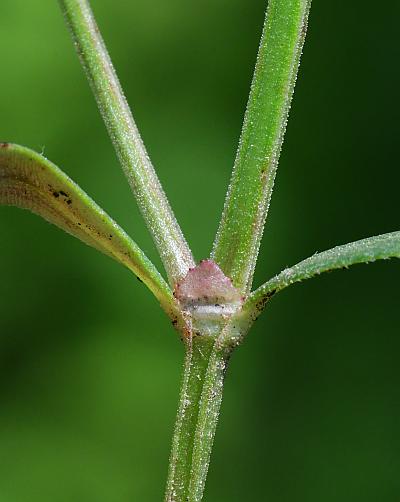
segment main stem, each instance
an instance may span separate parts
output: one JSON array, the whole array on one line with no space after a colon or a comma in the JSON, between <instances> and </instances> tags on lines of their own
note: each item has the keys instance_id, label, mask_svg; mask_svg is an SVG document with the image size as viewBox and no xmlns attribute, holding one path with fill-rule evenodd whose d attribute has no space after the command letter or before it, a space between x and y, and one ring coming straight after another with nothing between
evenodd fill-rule
<instances>
[{"instance_id":1,"label":"main stem","mask_svg":"<svg viewBox=\"0 0 400 502\"><path fill-rule=\"evenodd\" d=\"M203 334L189 337L185 341L186 351L179 406L173 439L165 499L166 502L200 502L202 499L222 397L225 370L230 353L230 349L223 346L218 335Z\"/></svg>"}]
</instances>

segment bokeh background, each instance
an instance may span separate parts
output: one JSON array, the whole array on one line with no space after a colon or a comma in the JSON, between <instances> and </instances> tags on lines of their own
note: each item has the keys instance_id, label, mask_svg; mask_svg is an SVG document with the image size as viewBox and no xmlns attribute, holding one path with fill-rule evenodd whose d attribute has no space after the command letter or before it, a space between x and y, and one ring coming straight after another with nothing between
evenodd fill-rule
<instances>
[{"instance_id":1,"label":"bokeh background","mask_svg":"<svg viewBox=\"0 0 400 502\"><path fill-rule=\"evenodd\" d=\"M0 502L122 502L162 500L173 424L176 410L183 350L171 326L148 291L127 270L31 214L14 208L0 207ZM205 501L332 502L391 502L400 500L400 361L399 299L400 261L387 261L330 274L287 290L273 300L245 343L232 358L206 493ZM255 280L257 285L283 268L317 251L362 237L399 229L398 206L399 199L398 142L400 82L398 24L400 5L395 2L377 4L371 0L315 0L301 69ZM220 214L237 143L265 10L265 0L147 1L92 0L92 4L147 147L197 259L207 257ZM2 0L0 22L1 71L0 90L0 137L41 151L71 176L130 233L156 263L160 264L117 162L55 0Z\"/></svg>"}]
</instances>

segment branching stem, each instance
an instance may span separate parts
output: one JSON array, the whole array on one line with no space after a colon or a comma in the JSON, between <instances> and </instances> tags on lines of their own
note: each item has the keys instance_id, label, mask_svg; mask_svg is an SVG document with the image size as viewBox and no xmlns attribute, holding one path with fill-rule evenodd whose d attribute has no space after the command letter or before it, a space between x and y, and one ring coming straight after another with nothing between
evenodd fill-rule
<instances>
[{"instance_id":1,"label":"branching stem","mask_svg":"<svg viewBox=\"0 0 400 502\"><path fill-rule=\"evenodd\" d=\"M122 166L145 220L154 240L172 285L186 274L187 270L194 265L191 252L185 240L146 151L117 77L104 43L98 29L88 0L59 0L68 25L70 29L82 64L86 72L98 105Z\"/></svg>"},{"instance_id":2,"label":"branching stem","mask_svg":"<svg viewBox=\"0 0 400 502\"><path fill-rule=\"evenodd\" d=\"M222 217L211 257L233 281L234 285L245 294L249 293L262 234L271 196L279 157L306 31L308 15L311 0L269 0L266 18L240 140L231 181L226 200Z\"/></svg>"}]
</instances>

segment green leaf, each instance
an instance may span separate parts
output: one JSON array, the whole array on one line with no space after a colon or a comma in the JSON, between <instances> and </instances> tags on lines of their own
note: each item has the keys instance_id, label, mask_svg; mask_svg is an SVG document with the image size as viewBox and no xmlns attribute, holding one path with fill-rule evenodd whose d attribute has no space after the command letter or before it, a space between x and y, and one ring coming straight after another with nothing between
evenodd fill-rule
<instances>
[{"instance_id":1,"label":"green leaf","mask_svg":"<svg viewBox=\"0 0 400 502\"><path fill-rule=\"evenodd\" d=\"M211 257L232 280L235 286L246 295L250 290L256 261L272 191L279 157L307 26L307 21L311 0L269 0L267 13L241 136L231 180L222 217Z\"/></svg>"},{"instance_id":2,"label":"green leaf","mask_svg":"<svg viewBox=\"0 0 400 502\"><path fill-rule=\"evenodd\" d=\"M276 293L296 282L311 278L324 272L345 268L355 264L372 262L379 259L400 258L400 232L393 232L364 239L347 244L335 247L331 249L314 255L289 268L286 269L253 292L246 301L243 307L243 312L251 312L257 316L262 310L267 300Z\"/></svg>"},{"instance_id":3,"label":"green leaf","mask_svg":"<svg viewBox=\"0 0 400 502\"><path fill-rule=\"evenodd\" d=\"M9 143L0 143L0 204L12 205L28 209L44 218L89 245L108 255L131 270L136 276L148 286L167 312L174 310L175 301L167 284L151 262L130 238L86 193L55 165L37 153L27 148Z\"/></svg>"},{"instance_id":4,"label":"green leaf","mask_svg":"<svg viewBox=\"0 0 400 502\"><path fill-rule=\"evenodd\" d=\"M74 40L77 51L88 78L99 108L125 174L135 196L144 219L153 238L167 273L171 286L184 277L189 269L195 265L194 260L147 153L122 90L89 4L88 0L59 0L60 4Z\"/></svg>"}]
</instances>

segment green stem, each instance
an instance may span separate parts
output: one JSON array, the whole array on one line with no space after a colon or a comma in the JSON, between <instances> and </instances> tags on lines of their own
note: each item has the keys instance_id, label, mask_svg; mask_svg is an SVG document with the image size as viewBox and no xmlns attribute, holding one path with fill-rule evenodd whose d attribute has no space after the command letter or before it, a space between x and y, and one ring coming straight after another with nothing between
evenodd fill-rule
<instances>
[{"instance_id":1,"label":"green stem","mask_svg":"<svg viewBox=\"0 0 400 502\"><path fill-rule=\"evenodd\" d=\"M308 15L311 0L269 0L266 18L240 140L229 190L227 196L221 221L213 248L212 257L243 294L247 294L250 290L261 238L271 196L282 143L306 31Z\"/></svg>"},{"instance_id":2,"label":"green stem","mask_svg":"<svg viewBox=\"0 0 400 502\"><path fill-rule=\"evenodd\" d=\"M189 268L194 266L194 260L177 222L146 151L117 77L106 48L99 31L89 4L87 0L59 0L67 23L71 31L82 64L85 70L105 123L126 176L145 220L154 240L172 286L184 276Z\"/></svg>"},{"instance_id":3,"label":"green stem","mask_svg":"<svg viewBox=\"0 0 400 502\"><path fill-rule=\"evenodd\" d=\"M186 352L183 377L178 411L172 445L165 501L170 502L200 502L203 494L222 397L225 370L230 351L229 347L225 349L220 336L198 335L186 340Z\"/></svg>"}]
</instances>

